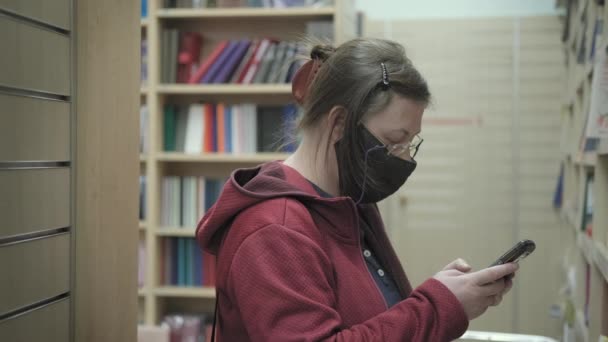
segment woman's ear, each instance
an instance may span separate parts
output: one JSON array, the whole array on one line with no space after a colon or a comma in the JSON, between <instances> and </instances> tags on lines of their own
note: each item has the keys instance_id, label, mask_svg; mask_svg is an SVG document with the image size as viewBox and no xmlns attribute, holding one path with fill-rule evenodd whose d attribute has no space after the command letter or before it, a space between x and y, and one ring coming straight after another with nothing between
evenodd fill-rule
<instances>
[{"instance_id":1,"label":"woman's ear","mask_svg":"<svg viewBox=\"0 0 608 342\"><path fill-rule=\"evenodd\" d=\"M327 118L328 122L328 127L331 127L330 132L329 141L334 144L343 137L345 126L346 117L347 111L343 106L334 106L330 111Z\"/></svg>"}]
</instances>

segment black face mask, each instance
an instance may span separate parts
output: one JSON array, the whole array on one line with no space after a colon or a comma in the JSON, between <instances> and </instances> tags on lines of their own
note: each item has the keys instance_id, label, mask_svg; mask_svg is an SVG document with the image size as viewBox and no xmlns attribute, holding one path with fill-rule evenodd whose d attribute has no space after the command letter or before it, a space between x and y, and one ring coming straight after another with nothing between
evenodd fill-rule
<instances>
[{"instance_id":1,"label":"black face mask","mask_svg":"<svg viewBox=\"0 0 608 342\"><path fill-rule=\"evenodd\" d=\"M395 193L406 181L415 169L417 165L415 161L405 160L389 154L384 144L371 134L363 125L359 125L358 135L363 141L354 143L354 148L347 146L341 138L335 145L339 173L340 189L342 195L351 197L357 203L376 203ZM357 160L364 161L362 166Z\"/></svg>"}]
</instances>

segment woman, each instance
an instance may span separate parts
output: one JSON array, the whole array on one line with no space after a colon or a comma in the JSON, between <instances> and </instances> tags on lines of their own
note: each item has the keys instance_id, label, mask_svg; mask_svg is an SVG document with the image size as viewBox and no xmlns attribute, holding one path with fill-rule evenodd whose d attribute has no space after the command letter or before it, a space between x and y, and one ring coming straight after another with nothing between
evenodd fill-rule
<instances>
[{"instance_id":1,"label":"woman","mask_svg":"<svg viewBox=\"0 0 608 342\"><path fill-rule=\"evenodd\" d=\"M397 191L416 167L414 158L423 140L419 136L422 116L430 98L427 84L405 55L403 47L391 41L375 39L355 39L336 48L317 46L311 51L311 59L297 72L292 85L295 98L303 106L305 113L299 125L302 140L296 152L284 162L271 162L255 168L235 171L216 204L204 217L197 229L198 242L217 257L218 341L450 341L463 334L470 320L480 316L490 305L497 305L511 286L510 276L518 269L516 264L507 264L475 272L461 259L455 261L413 290L386 235L376 203Z\"/></svg>"}]
</instances>

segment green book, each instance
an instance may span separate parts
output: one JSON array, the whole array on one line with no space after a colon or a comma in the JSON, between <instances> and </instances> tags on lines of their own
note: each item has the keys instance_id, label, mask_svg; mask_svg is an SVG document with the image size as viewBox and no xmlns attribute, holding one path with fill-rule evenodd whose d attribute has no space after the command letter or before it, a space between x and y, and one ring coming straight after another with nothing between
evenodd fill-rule
<instances>
[{"instance_id":1,"label":"green book","mask_svg":"<svg viewBox=\"0 0 608 342\"><path fill-rule=\"evenodd\" d=\"M176 151L176 117L175 108L169 104L164 107L164 130L163 134L164 142L164 151Z\"/></svg>"}]
</instances>

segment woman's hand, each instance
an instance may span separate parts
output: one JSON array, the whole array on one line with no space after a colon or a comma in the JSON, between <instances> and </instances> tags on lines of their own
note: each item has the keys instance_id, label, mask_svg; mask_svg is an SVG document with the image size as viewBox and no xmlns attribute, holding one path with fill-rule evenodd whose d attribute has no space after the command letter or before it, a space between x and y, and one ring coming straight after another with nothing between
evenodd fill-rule
<instances>
[{"instance_id":1,"label":"woman's hand","mask_svg":"<svg viewBox=\"0 0 608 342\"><path fill-rule=\"evenodd\" d=\"M512 285L511 277L519 267L516 263L511 263L490 267L476 272L468 273L471 268L464 260L458 259L449 264L441 271L436 274L434 278L443 284L455 295L462 305L470 321L471 320L477 318L486 311L489 306L495 306L500 303L504 294L509 291Z\"/></svg>"}]
</instances>

